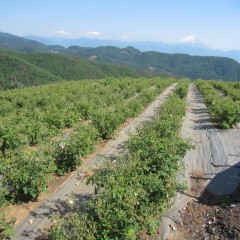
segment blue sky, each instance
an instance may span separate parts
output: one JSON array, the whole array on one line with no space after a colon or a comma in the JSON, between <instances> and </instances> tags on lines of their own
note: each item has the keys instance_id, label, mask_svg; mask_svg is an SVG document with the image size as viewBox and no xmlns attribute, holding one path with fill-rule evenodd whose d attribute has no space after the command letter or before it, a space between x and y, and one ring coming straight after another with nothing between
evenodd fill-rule
<instances>
[{"instance_id":1,"label":"blue sky","mask_svg":"<svg viewBox=\"0 0 240 240\"><path fill-rule=\"evenodd\" d=\"M78 38L87 36L105 39L120 39L132 41L156 41L168 43L174 43L180 40L185 41L198 41L204 43L213 48L224 50L236 49L240 51L240 0L110 0L4 0L0 0L0 31L14 34L22 36L28 35L47 36L54 36L74 38Z\"/></svg>"}]
</instances>

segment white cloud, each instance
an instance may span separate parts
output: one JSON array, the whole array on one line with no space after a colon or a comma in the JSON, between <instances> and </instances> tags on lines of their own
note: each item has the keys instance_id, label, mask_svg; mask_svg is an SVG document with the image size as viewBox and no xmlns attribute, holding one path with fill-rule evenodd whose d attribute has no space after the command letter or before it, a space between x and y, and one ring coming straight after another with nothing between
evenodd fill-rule
<instances>
[{"instance_id":1,"label":"white cloud","mask_svg":"<svg viewBox=\"0 0 240 240\"><path fill-rule=\"evenodd\" d=\"M127 40L130 38L128 36L124 35L120 37L122 38L120 39Z\"/></svg>"},{"instance_id":2,"label":"white cloud","mask_svg":"<svg viewBox=\"0 0 240 240\"><path fill-rule=\"evenodd\" d=\"M101 36L101 33L96 31L89 31L91 32L86 32L85 35L89 37L96 37Z\"/></svg>"},{"instance_id":3,"label":"white cloud","mask_svg":"<svg viewBox=\"0 0 240 240\"><path fill-rule=\"evenodd\" d=\"M179 42L186 43L190 43L195 44L197 42L197 38L195 36L191 35L190 35L188 36L187 36L179 40Z\"/></svg>"},{"instance_id":4,"label":"white cloud","mask_svg":"<svg viewBox=\"0 0 240 240\"><path fill-rule=\"evenodd\" d=\"M52 31L52 33L60 36L64 36L67 37L72 35L64 30L55 30L57 31Z\"/></svg>"}]
</instances>

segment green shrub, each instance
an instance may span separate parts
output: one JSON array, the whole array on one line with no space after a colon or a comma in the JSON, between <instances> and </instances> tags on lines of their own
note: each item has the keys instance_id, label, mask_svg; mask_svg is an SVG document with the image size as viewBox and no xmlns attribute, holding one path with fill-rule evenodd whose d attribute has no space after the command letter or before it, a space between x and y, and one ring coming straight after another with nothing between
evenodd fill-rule
<instances>
[{"instance_id":1,"label":"green shrub","mask_svg":"<svg viewBox=\"0 0 240 240\"><path fill-rule=\"evenodd\" d=\"M5 161L1 161L0 166L0 172L2 176L1 182L3 187L8 188L10 193L11 198L15 201L22 200L35 200L40 192L46 190L48 182L51 176L51 173L55 171L55 165L52 158L45 152L35 152L33 151L29 152L25 152L19 149L19 152L14 154L7 154Z\"/></svg>"},{"instance_id":2,"label":"green shrub","mask_svg":"<svg viewBox=\"0 0 240 240\"><path fill-rule=\"evenodd\" d=\"M90 126L81 126L68 136L63 137L62 141L53 142L53 149L54 147L53 154L54 160L57 167L56 170L58 174L63 174L70 171L75 170L77 166L80 166L82 159L92 152L95 148L95 144L98 138L98 133L94 127Z\"/></svg>"},{"instance_id":3,"label":"green shrub","mask_svg":"<svg viewBox=\"0 0 240 240\"><path fill-rule=\"evenodd\" d=\"M94 126L98 131L102 139L109 139L112 135L113 133L119 126L123 121L123 117L120 113L113 111L103 111L93 114L92 121L92 122Z\"/></svg>"},{"instance_id":4,"label":"green shrub","mask_svg":"<svg viewBox=\"0 0 240 240\"><path fill-rule=\"evenodd\" d=\"M188 91L189 81L188 79L183 79L185 80L181 80L181 83L177 85L176 90L175 88L175 92L178 96L179 94L179 97L183 99L184 98L187 96Z\"/></svg>"}]
</instances>

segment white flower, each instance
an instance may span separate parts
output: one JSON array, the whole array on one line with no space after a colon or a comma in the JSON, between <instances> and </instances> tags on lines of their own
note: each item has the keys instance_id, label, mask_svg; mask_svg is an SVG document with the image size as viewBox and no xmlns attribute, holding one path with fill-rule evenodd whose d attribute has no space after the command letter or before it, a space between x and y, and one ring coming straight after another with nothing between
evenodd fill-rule
<instances>
[{"instance_id":1,"label":"white flower","mask_svg":"<svg viewBox=\"0 0 240 240\"><path fill-rule=\"evenodd\" d=\"M71 205L73 204L73 200L70 199L69 202L70 206Z\"/></svg>"}]
</instances>

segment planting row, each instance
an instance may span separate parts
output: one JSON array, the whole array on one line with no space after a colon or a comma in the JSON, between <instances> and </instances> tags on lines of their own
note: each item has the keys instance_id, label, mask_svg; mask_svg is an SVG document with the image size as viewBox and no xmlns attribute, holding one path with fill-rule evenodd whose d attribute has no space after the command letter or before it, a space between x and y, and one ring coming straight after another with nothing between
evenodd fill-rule
<instances>
[{"instance_id":1,"label":"planting row","mask_svg":"<svg viewBox=\"0 0 240 240\"><path fill-rule=\"evenodd\" d=\"M240 87L235 83L229 82L215 81L211 81L211 84L217 89L221 91L227 96L231 97L234 101L240 101Z\"/></svg>"},{"instance_id":2,"label":"planting row","mask_svg":"<svg viewBox=\"0 0 240 240\"><path fill-rule=\"evenodd\" d=\"M176 175L178 170L181 165L181 160L190 146L186 141L179 137L179 133L182 123L182 119L185 114L186 104L184 97L186 96L188 87L188 81L179 82L175 92L161 108L153 120L142 128L134 135L132 135L127 145L128 156L119 158L116 162L107 162L105 166L95 172L93 176L88 179L88 183L94 184L95 190L95 195L81 207L77 206L71 206L73 213L68 213L68 217L60 216L56 217L53 225L51 229L47 234L47 239L89 239L141 239L141 236L149 236L154 237L161 218L168 207L170 203L170 199L174 196L176 189L180 187L176 180Z\"/></svg>"},{"instance_id":3,"label":"planting row","mask_svg":"<svg viewBox=\"0 0 240 240\"><path fill-rule=\"evenodd\" d=\"M213 118L223 129L227 129L235 126L236 124L240 122L240 104L236 101L230 96L220 96L219 92L213 87L216 86L215 82L213 83L210 81L202 81L200 80L196 82L196 83L202 94L203 94L204 100L209 110L211 115Z\"/></svg>"}]
</instances>

